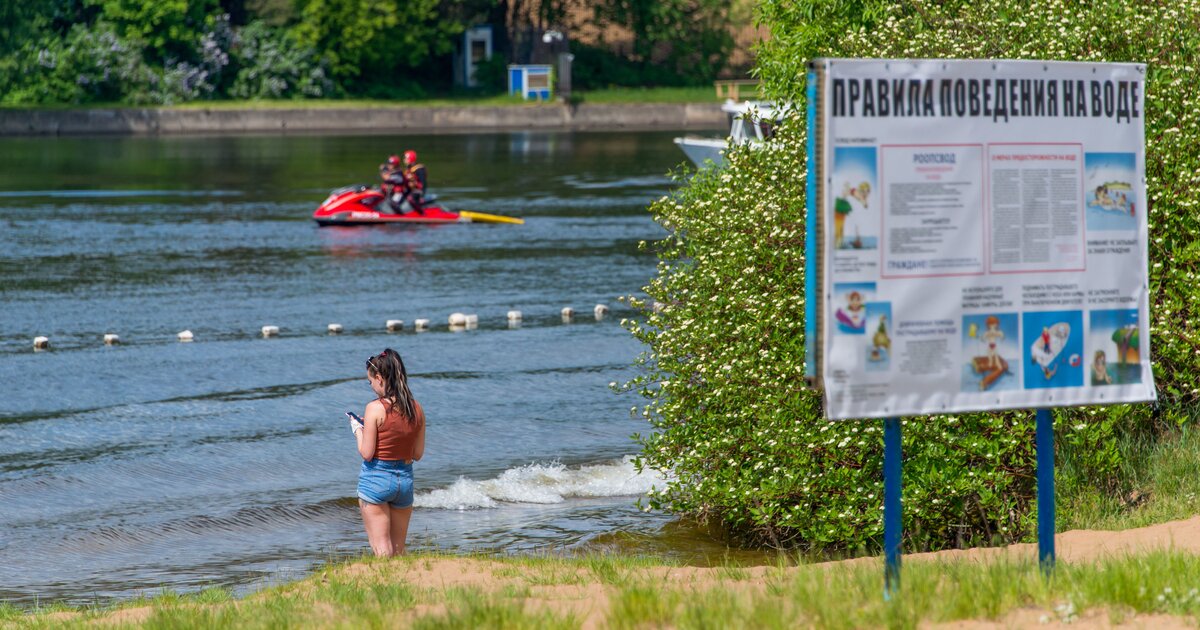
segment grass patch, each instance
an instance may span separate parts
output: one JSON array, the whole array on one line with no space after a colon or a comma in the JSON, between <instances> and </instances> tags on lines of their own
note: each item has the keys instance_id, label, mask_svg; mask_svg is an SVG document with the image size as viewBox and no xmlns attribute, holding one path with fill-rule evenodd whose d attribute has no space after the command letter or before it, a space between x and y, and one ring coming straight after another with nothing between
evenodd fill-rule
<instances>
[{"instance_id":1,"label":"grass patch","mask_svg":"<svg viewBox=\"0 0 1200 630\"><path fill-rule=\"evenodd\" d=\"M199 109L234 110L250 109L256 110L293 109L349 109L454 106L468 107L477 106L518 106L537 104L524 101L518 97L506 95L484 96L435 97L409 100L371 99L321 100L239 100L217 101L195 101L161 108L164 109L194 110Z\"/></svg>"},{"instance_id":2,"label":"grass patch","mask_svg":"<svg viewBox=\"0 0 1200 630\"><path fill-rule=\"evenodd\" d=\"M231 589L220 587L208 587L190 596L193 601L200 604L212 604L226 602L234 598Z\"/></svg>"},{"instance_id":3,"label":"grass patch","mask_svg":"<svg viewBox=\"0 0 1200 630\"><path fill-rule=\"evenodd\" d=\"M582 563L601 584L617 586L627 585L637 574L644 573L651 568L669 566L662 561L654 558L638 555L623 556L607 554L591 554L575 559L575 563Z\"/></svg>"},{"instance_id":4,"label":"grass patch","mask_svg":"<svg viewBox=\"0 0 1200 630\"><path fill-rule=\"evenodd\" d=\"M745 602L743 598L725 589L712 589L687 599L684 607L678 614L678 625L683 628L712 629L744 627L753 628L771 628L796 627L795 623L786 623L782 615L786 605L756 607Z\"/></svg>"},{"instance_id":5,"label":"grass patch","mask_svg":"<svg viewBox=\"0 0 1200 630\"><path fill-rule=\"evenodd\" d=\"M611 585L616 585L624 583L628 572L609 556L587 556L582 561L594 578L602 584Z\"/></svg>"},{"instance_id":6,"label":"grass patch","mask_svg":"<svg viewBox=\"0 0 1200 630\"><path fill-rule=\"evenodd\" d=\"M701 87L617 88L618 87L582 92L574 92L575 97L581 97L583 103L714 103L719 102L712 86Z\"/></svg>"},{"instance_id":7,"label":"grass patch","mask_svg":"<svg viewBox=\"0 0 1200 630\"><path fill-rule=\"evenodd\" d=\"M622 585L627 583L633 574L657 567L675 566L671 561L638 555L587 554L576 556L550 556L546 555L507 557L503 559L502 566L492 571L499 577L518 578L533 586L581 585L591 581L607 585Z\"/></svg>"},{"instance_id":8,"label":"grass patch","mask_svg":"<svg viewBox=\"0 0 1200 630\"><path fill-rule=\"evenodd\" d=\"M21 617L24 613L21 609L7 602L0 602L0 621L5 621Z\"/></svg>"},{"instance_id":9,"label":"grass patch","mask_svg":"<svg viewBox=\"0 0 1200 630\"><path fill-rule=\"evenodd\" d=\"M585 572L581 571L577 564L567 562L560 558L539 558L530 559L520 559L514 558L507 560L502 567L494 571L495 576L519 579L527 586L581 585L586 581Z\"/></svg>"},{"instance_id":10,"label":"grass patch","mask_svg":"<svg viewBox=\"0 0 1200 630\"><path fill-rule=\"evenodd\" d=\"M609 626L618 629L629 629L647 626L660 627L671 624L674 620L676 609L680 602L679 593L672 591L667 591L646 585L638 585L622 589L611 606L608 618Z\"/></svg>"},{"instance_id":11,"label":"grass patch","mask_svg":"<svg viewBox=\"0 0 1200 630\"><path fill-rule=\"evenodd\" d=\"M419 596L413 586L403 582L367 582L360 580L332 580L317 587L312 600L331 607L338 611L338 616L372 627L380 627L388 616L413 608L418 602Z\"/></svg>"},{"instance_id":12,"label":"grass patch","mask_svg":"<svg viewBox=\"0 0 1200 630\"><path fill-rule=\"evenodd\" d=\"M1057 494L1057 530L1092 529L1110 530L1134 528L1191 517L1200 512L1200 475L1195 474L1200 458L1200 432L1192 422L1183 427L1166 435L1154 436L1138 433L1120 436L1117 446L1124 459L1118 477L1121 481L1117 487L1109 487L1088 476L1073 464L1073 454L1069 446L1063 446L1056 476Z\"/></svg>"},{"instance_id":13,"label":"grass patch","mask_svg":"<svg viewBox=\"0 0 1200 630\"><path fill-rule=\"evenodd\" d=\"M1047 578L1032 561L911 561L905 564L900 591L889 601L883 600L881 562L811 565L771 569L759 580L750 571L721 567L676 574L643 558L614 557L453 559L442 556L386 561L336 566L298 582L269 589L237 601L220 588L183 596L168 592L150 601L148 612L115 618L121 611L80 610L26 614L11 605L0 605L0 628L90 627L97 623L159 629L323 627L381 628L407 626L429 629L462 628L577 628L583 625L617 628L673 627L682 628L914 628L925 624L974 619L1006 623L1069 622L1098 611L1115 624L1138 614L1163 614L1192 619L1200 614L1200 556L1162 551L1080 564L1062 564ZM481 571L478 584L451 586L419 582L426 563L464 562L437 570ZM531 568L572 575L572 581L548 591L533 588L519 575Z\"/></svg>"},{"instance_id":14,"label":"grass patch","mask_svg":"<svg viewBox=\"0 0 1200 630\"><path fill-rule=\"evenodd\" d=\"M174 110L271 110L294 109L340 109L418 107L534 106L558 105L557 101L540 103L505 94L487 96L465 94L403 100L378 99L250 100L230 100L196 101L168 106L135 106L121 103L51 104L34 107L26 106L0 106L4 110L35 110L58 111L88 109L151 109ZM688 103L716 103L715 91L710 87L689 87L679 88L663 87L659 88L611 88L598 90L573 92L573 97L583 103L606 104Z\"/></svg>"},{"instance_id":15,"label":"grass patch","mask_svg":"<svg viewBox=\"0 0 1200 630\"><path fill-rule=\"evenodd\" d=\"M417 630L468 630L478 628L486 628L494 630L515 630L533 628L552 630L576 630L582 625L571 615L558 615L548 611L526 611L521 603L509 601L474 590L459 591L453 596L447 612L443 615L431 615L419 618L412 625Z\"/></svg>"},{"instance_id":16,"label":"grass patch","mask_svg":"<svg viewBox=\"0 0 1200 630\"><path fill-rule=\"evenodd\" d=\"M723 580L730 581L743 581L749 579L750 575L745 568L730 564L727 564L717 567L718 574Z\"/></svg>"},{"instance_id":17,"label":"grass patch","mask_svg":"<svg viewBox=\"0 0 1200 630\"><path fill-rule=\"evenodd\" d=\"M1136 613L1194 617L1200 613L1200 589L1189 585L1200 584L1200 557L1161 552L1141 556L1110 559L1094 564L1060 565L1049 579L1031 562L911 562L904 567L902 589L890 602L882 598L882 569L876 564L858 564L848 567L798 567L780 587L740 593L728 584L697 592L644 585L623 588L611 604L607 622L614 628L658 627L699 628L776 628L813 627L843 629L868 627L915 628L923 624L973 619L998 621L1017 610L1033 608L1040 620L1070 623L1092 609L1108 611L1110 620L1123 620Z\"/></svg>"}]
</instances>

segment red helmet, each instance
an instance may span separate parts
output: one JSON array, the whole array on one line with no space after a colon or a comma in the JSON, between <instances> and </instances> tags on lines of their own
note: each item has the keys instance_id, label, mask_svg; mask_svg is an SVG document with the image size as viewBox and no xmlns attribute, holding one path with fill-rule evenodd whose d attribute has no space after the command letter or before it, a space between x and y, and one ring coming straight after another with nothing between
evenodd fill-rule
<instances>
[{"instance_id":1,"label":"red helmet","mask_svg":"<svg viewBox=\"0 0 1200 630\"><path fill-rule=\"evenodd\" d=\"M415 163L417 160L417 155L415 151L411 150L408 150L403 153L405 163Z\"/></svg>"},{"instance_id":2,"label":"red helmet","mask_svg":"<svg viewBox=\"0 0 1200 630\"><path fill-rule=\"evenodd\" d=\"M398 166L400 163L400 158L396 155L393 154L388 157L386 161L387 165L392 166Z\"/></svg>"}]
</instances>

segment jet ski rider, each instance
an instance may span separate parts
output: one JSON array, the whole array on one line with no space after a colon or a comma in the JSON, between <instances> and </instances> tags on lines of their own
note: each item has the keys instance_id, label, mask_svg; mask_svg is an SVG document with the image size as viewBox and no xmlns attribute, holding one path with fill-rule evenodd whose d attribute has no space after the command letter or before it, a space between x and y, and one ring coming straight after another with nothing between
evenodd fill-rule
<instances>
[{"instance_id":1,"label":"jet ski rider","mask_svg":"<svg viewBox=\"0 0 1200 630\"><path fill-rule=\"evenodd\" d=\"M407 180L399 156L393 154L388 157L385 162L381 164L379 168L381 180L381 190L386 198L393 213L399 214L403 212L403 204Z\"/></svg>"},{"instance_id":2,"label":"jet ski rider","mask_svg":"<svg viewBox=\"0 0 1200 630\"><path fill-rule=\"evenodd\" d=\"M423 209L427 178L425 166L417 162L417 153L412 150L406 150L403 155L405 168L403 174L408 193L407 200L412 209L419 213L423 213Z\"/></svg>"}]
</instances>

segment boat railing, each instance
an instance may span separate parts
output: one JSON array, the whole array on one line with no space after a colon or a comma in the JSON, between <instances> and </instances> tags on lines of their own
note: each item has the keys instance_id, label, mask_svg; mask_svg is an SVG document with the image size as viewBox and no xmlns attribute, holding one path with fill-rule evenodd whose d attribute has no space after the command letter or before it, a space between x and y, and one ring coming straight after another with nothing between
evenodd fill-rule
<instances>
[{"instance_id":1,"label":"boat railing","mask_svg":"<svg viewBox=\"0 0 1200 630\"><path fill-rule=\"evenodd\" d=\"M740 79L738 80L720 80L714 81L714 85L717 99L722 100L731 99L735 101L742 100L740 94L743 90L748 93L753 92L755 97L760 96L760 82L756 79Z\"/></svg>"}]
</instances>

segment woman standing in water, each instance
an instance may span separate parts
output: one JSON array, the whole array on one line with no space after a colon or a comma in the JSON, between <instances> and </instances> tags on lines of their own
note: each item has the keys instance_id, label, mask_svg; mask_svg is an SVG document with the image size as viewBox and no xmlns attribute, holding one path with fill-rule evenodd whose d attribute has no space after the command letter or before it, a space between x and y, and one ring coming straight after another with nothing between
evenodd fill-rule
<instances>
[{"instance_id":1,"label":"woman standing in water","mask_svg":"<svg viewBox=\"0 0 1200 630\"><path fill-rule=\"evenodd\" d=\"M366 405L362 425L350 420L363 459L357 489L364 525L371 546L376 556L403 555L414 498L412 464L423 456L425 440L425 416L422 408L409 391L406 369L398 353L389 348L367 360L366 364L368 380L377 398Z\"/></svg>"}]
</instances>

